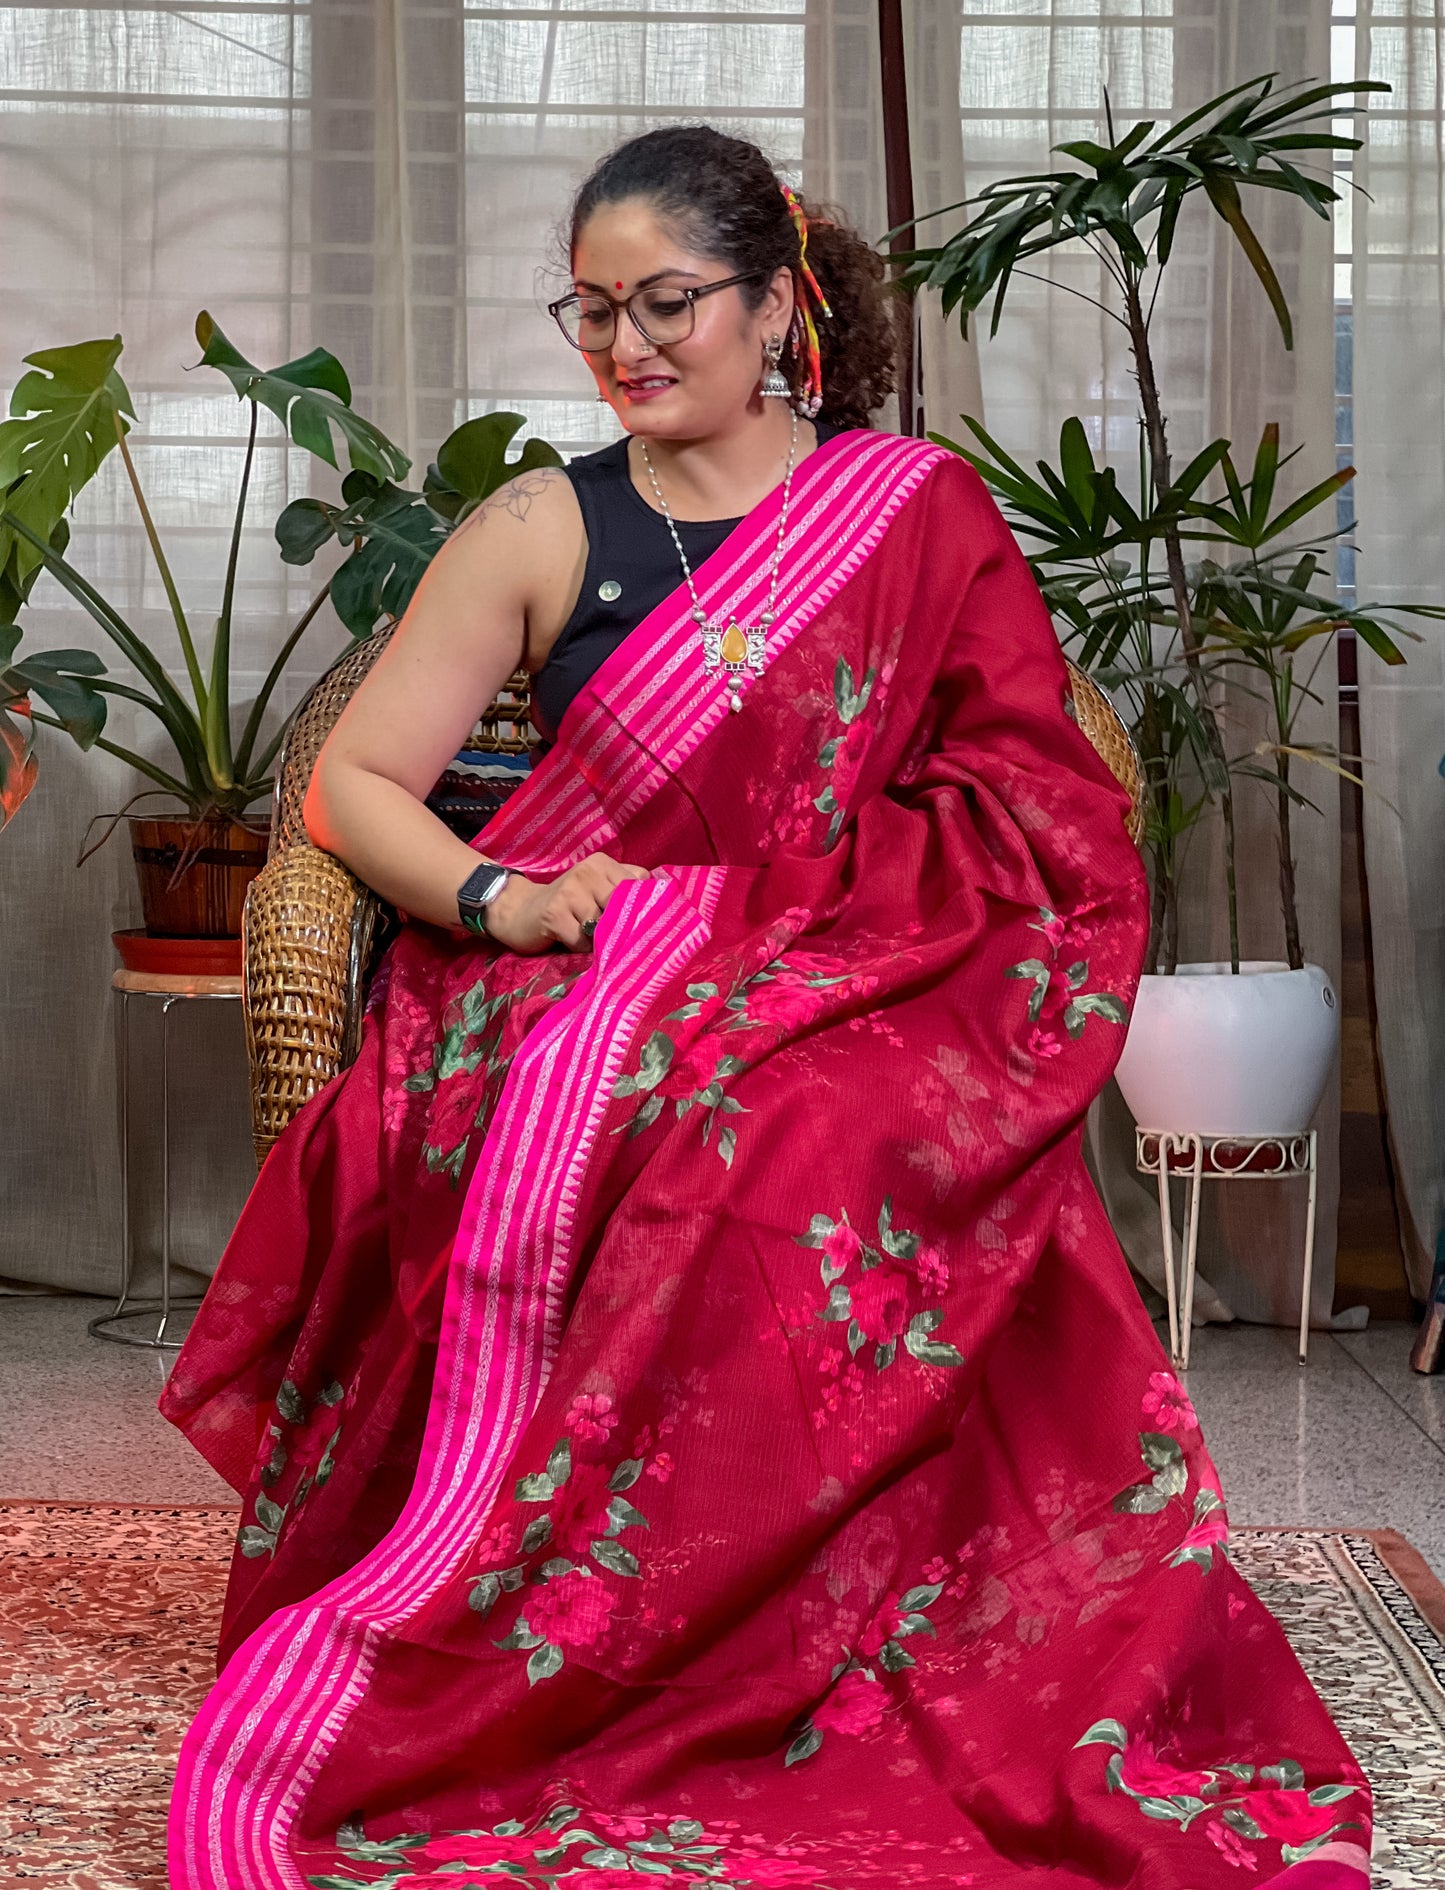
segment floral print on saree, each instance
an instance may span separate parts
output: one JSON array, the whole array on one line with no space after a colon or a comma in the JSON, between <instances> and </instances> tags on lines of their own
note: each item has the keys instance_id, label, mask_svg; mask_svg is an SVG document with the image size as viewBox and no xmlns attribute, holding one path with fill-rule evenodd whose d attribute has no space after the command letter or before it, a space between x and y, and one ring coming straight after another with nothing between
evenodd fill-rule
<instances>
[{"instance_id":1,"label":"floral print on saree","mask_svg":"<svg viewBox=\"0 0 1445 1890\"><path fill-rule=\"evenodd\" d=\"M642 1876L728 1883L1214 1890L1234 1882L1363 1887L1369 1794L1278 1630L1228 1562L1222 1498L1187 1396L1172 1378L1082 1165L1081 1120L1117 1057L1148 923L1139 861L1123 829L1124 798L1067 715L1063 659L1026 567L973 473L922 442L844 434L799 465L767 665L734 716L699 665L685 594L659 607L577 697L549 754L481 838L488 853L547 874L598 848L652 869L612 897L589 955L528 961L403 930L350 1072L303 1110L271 1155L166 1392L165 1409L245 1486L250 1527L278 1383L349 1387L333 1472L258 1556L236 1558L221 1678L182 1748L170 1835L174 1890L298 1890L310 1880L438 1890L499 1880L596 1890ZM774 495L696 575L709 610L758 610L778 520ZM1080 1738L1104 1716L1194 1784L1148 1791L1141 1744L1111 1790L1107 1757ZM1131 1790L1208 1808L1155 1816Z\"/></svg>"}]
</instances>

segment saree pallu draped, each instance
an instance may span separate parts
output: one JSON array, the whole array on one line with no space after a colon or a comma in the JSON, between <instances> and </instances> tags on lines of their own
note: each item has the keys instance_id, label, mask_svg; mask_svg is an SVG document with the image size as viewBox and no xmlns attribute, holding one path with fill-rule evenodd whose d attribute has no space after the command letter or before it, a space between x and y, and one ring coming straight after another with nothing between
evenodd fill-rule
<instances>
[{"instance_id":1,"label":"saree pallu draped","mask_svg":"<svg viewBox=\"0 0 1445 1890\"><path fill-rule=\"evenodd\" d=\"M358 1062L302 1110L266 1163L161 1404L245 1497L217 1684L184 1743L173 1802L171 1867L176 1890L458 1890L495 1884L619 1890L641 1878L753 1886L1016 1885L1358 1890L1368 1881L1369 1791L1278 1628L1227 1560L1224 1502L1188 1396L1171 1374L1082 1165L1082 1116L1117 1058L1147 930L1145 881L1123 825L1124 797L1069 717L1063 657L1023 560L975 474L918 441L855 431L813 452L796 474L767 663L735 715L701 664L685 591L666 600L606 662L566 715L556 747L477 841L486 854L546 878L597 849L651 869L611 897L590 953L526 958L408 926L375 984ZM753 512L696 575L709 615L746 624L765 606L779 495Z\"/></svg>"}]
</instances>

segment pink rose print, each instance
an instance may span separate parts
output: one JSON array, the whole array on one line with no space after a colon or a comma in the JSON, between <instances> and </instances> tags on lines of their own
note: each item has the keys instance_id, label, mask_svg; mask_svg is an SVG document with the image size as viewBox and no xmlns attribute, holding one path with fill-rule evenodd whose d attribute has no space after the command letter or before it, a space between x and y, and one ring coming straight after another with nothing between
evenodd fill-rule
<instances>
[{"instance_id":1,"label":"pink rose print","mask_svg":"<svg viewBox=\"0 0 1445 1890\"><path fill-rule=\"evenodd\" d=\"M563 1554L581 1555L586 1552L592 1540L605 1534L609 1524L608 1509L611 1497L607 1488L608 1472L603 1465L587 1463L575 1467L559 1495L559 1501L553 1513L553 1542Z\"/></svg>"},{"instance_id":2,"label":"pink rose print","mask_svg":"<svg viewBox=\"0 0 1445 1890\"><path fill-rule=\"evenodd\" d=\"M529 1629L557 1647L594 1646L607 1632L616 1602L613 1594L604 1582L581 1569L574 1569L547 1582L528 1596L525 1615Z\"/></svg>"},{"instance_id":3,"label":"pink rose print","mask_svg":"<svg viewBox=\"0 0 1445 1890\"><path fill-rule=\"evenodd\" d=\"M867 1339L883 1345L896 1340L909 1324L908 1299L909 1276L884 1263L869 1270L851 1290L852 1315Z\"/></svg>"},{"instance_id":4,"label":"pink rose print","mask_svg":"<svg viewBox=\"0 0 1445 1890\"><path fill-rule=\"evenodd\" d=\"M775 1025L786 1030L800 1029L810 1022L824 1007L827 1001L827 990L813 988L796 972L783 965L773 979L751 986L748 998L748 1013L752 1021Z\"/></svg>"},{"instance_id":5,"label":"pink rose print","mask_svg":"<svg viewBox=\"0 0 1445 1890\"><path fill-rule=\"evenodd\" d=\"M849 1735L860 1735L874 1729L881 1723L884 1707L884 1697L881 1685L857 1669L844 1674L832 1692L812 1713L812 1724L819 1731L830 1730Z\"/></svg>"},{"instance_id":6,"label":"pink rose print","mask_svg":"<svg viewBox=\"0 0 1445 1890\"><path fill-rule=\"evenodd\" d=\"M611 1398L604 1393L584 1394L575 1398L564 1420L565 1428L581 1441L605 1441L618 1422Z\"/></svg>"},{"instance_id":7,"label":"pink rose print","mask_svg":"<svg viewBox=\"0 0 1445 1890\"><path fill-rule=\"evenodd\" d=\"M1181 1548L1210 1548L1227 1542L1230 1534L1226 1508L1219 1487L1206 1476L1196 1497L1196 1519L1185 1534Z\"/></svg>"},{"instance_id":8,"label":"pink rose print","mask_svg":"<svg viewBox=\"0 0 1445 1890\"><path fill-rule=\"evenodd\" d=\"M478 1835L456 1834L436 1838L424 1845L418 1854L429 1863L464 1862L479 1867L510 1860L517 1856L519 1847L529 1854L533 1847L531 1841L519 1836L499 1838L489 1834ZM448 1877L455 1881L451 1872Z\"/></svg>"},{"instance_id":9,"label":"pink rose print","mask_svg":"<svg viewBox=\"0 0 1445 1890\"><path fill-rule=\"evenodd\" d=\"M1170 1372L1153 1372L1142 1400L1142 1412L1145 1419L1157 1430L1168 1433L1182 1432L1198 1428L1197 1414L1186 1392Z\"/></svg>"},{"instance_id":10,"label":"pink rose print","mask_svg":"<svg viewBox=\"0 0 1445 1890\"><path fill-rule=\"evenodd\" d=\"M862 1241L856 1230L845 1221L840 1221L820 1242L821 1249L835 1276L842 1273L861 1251Z\"/></svg>"},{"instance_id":11,"label":"pink rose print","mask_svg":"<svg viewBox=\"0 0 1445 1890\"><path fill-rule=\"evenodd\" d=\"M1127 1790L1140 1796L1166 1797L1176 1794L1200 1795L1201 1787L1210 1782L1211 1776L1208 1772L1187 1770L1170 1763L1146 1736L1136 1735L1130 1739L1124 1749L1121 1781Z\"/></svg>"},{"instance_id":12,"label":"pink rose print","mask_svg":"<svg viewBox=\"0 0 1445 1890\"><path fill-rule=\"evenodd\" d=\"M1230 1865L1255 1870L1255 1856L1245 1845L1272 1839L1286 1846L1314 1848L1320 1840L1351 1823L1345 1803L1359 1787L1335 1783L1306 1790L1304 1768L1296 1759L1278 1759L1256 1772L1249 1764L1194 1771L1181 1767L1146 1733L1130 1734L1120 1720L1109 1718L1096 1721L1077 1742L1078 1747L1101 1745L1115 1749L1101 1787L1108 1790L1121 1789L1135 1798L1143 1815L1176 1824L1184 1832L1201 1818L1211 1842Z\"/></svg>"},{"instance_id":13,"label":"pink rose print","mask_svg":"<svg viewBox=\"0 0 1445 1890\"><path fill-rule=\"evenodd\" d=\"M1205 1827L1207 1836L1226 1861L1234 1866L1256 1871L1258 1867L1257 1856L1249 1850L1243 1839L1228 1824L1212 1822Z\"/></svg>"},{"instance_id":14,"label":"pink rose print","mask_svg":"<svg viewBox=\"0 0 1445 1890\"><path fill-rule=\"evenodd\" d=\"M859 1652L870 1658L879 1654L885 1644L897 1635L903 1619L903 1612L900 1608L898 1594L890 1594L863 1631L859 1643Z\"/></svg>"},{"instance_id":15,"label":"pink rose print","mask_svg":"<svg viewBox=\"0 0 1445 1890\"><path fill-rule=\"evenodd\" d=\"M428 1137L432 1144L448 1153L467 1137L476 1120L482 1101L472 1077L462 1072L439 1085L432 1104L428 1126Z\"/></svg>"},{"instance_id":16,"label":"pink rose print","mask_svg":"<svg viewBox=\"0 0 1445 1890\"><path fill-rule=\"evenodd\" d=\"M1043 938L1042 955L1030 956L1004 970L1007 978L1023 980L1033 987L1025 1010L1031 1028L1026 1047L1036 1057L1048 1058L1060 1053L1065 1046L1056 1027L1060 1025L1070 1041L1081 1037L1090 1017L1099 1017L1121 1028L1128 1021L1128 1006L1116 993L1087 990L1091 970L1087 958L1074 958L1070 963L1071 952L1090 935L1088 928L1072 925L1047 907L1040 907L1038 921L1027 928Z\"/></svg>"},{"instance_id":17,"label":"pink rose print","mask_svg":"<svg viewBox=\"0 0 1445 1890\"><path fill-rule=\"evenodd\" d=\"M835 753L832 768L832 780L834 800L838 807L846 806L855 783L870 737L868 727L860 720L851 724Z\"/></svg>"},{"instance_id":18,"label":"pink rose print","mask_svg":"<svg viewBox=\"0 0 1445 1890\"><path fill-rule=\"evenodd\" d=\"M1322 1835L1340 1823L1340 1807L1334 1804L1312 1805L1305 1790L1272 1789L1247 1793L1243 1801L1243 1808L1265 1835L1290 1844L1298 1844Z\"/></svg>"}]
</instances>

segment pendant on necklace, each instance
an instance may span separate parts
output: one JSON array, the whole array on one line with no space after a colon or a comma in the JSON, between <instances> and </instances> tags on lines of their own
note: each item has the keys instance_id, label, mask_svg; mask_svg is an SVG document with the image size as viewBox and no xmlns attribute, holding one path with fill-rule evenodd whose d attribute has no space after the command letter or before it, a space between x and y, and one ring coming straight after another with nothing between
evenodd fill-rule
<instances>
[{"instance_id":1,"label":"pendant on necklace","mask_svg":"<svg viewBox=\"0 0 1445 1890\"><path fill-rule=\"evenodd\" d=\"M729 709L737 713L743 708L737 680L745 673L761 674L766 664L766 638L774 618L773 612L763 612L758 624L741 626L731 618L724 629L706 622L700 624L705 673L711 677L721 671L729 678Z\"/></svg>"}]
</instances>

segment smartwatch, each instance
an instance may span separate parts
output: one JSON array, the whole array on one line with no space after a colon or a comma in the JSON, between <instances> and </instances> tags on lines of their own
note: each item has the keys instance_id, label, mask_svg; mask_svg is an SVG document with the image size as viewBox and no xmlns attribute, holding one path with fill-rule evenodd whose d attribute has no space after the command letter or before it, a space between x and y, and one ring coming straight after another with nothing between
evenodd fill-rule
<instances>
[{"instance_id":1,"label":"smartwatch","mask_svg":"<svg viewBox=\"0 0 1445 1890\"><path fill-rule=\"evenodd\" d=\"M490 936L485 920L485 909L498 897L510 875L510 869L493 862L482 862L458 889L457 900L460 923L466 930L484 936Z\"/></svg>"}]
</instances>

